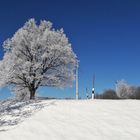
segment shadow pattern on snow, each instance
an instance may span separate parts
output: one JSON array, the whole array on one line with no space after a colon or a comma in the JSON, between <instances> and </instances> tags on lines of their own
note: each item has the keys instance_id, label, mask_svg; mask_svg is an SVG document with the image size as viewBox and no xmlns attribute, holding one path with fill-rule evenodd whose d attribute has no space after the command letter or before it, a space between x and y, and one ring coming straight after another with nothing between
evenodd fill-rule
<instances>
[{"instance_id":1,"label":"shadow pattern on snow","mask_svg":"<svg viewBox=\"0 0 140 140\"><path fill-rule=\"evenodd\" d=\"M38 111L44 107L44 106L51 105L55 105L55 102L53 101L48 103L47 105L40 100L31 100L22 102L18 102L15 100L5 100L7 101L0 102L0 132L6 131L9 130L10 127L8 126L12 126L11 127L16 125L24 121L24 119L29 117L34 113Z\"/></svg>"}]
</instances>

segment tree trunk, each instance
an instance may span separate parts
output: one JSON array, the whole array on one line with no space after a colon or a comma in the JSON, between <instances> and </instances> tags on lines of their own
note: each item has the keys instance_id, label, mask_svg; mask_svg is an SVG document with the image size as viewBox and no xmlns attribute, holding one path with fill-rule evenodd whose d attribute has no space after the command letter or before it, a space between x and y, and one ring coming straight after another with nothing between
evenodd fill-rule
<instances>
[{"instance_id":1,"label":"tree trunk","mask_svg":"<svg viewBox=\"0 0 140 140\"><path fill-rule=\"evenodd\" d=\"M35 94L36 90L35 85L35 80L32 80L34 81L30 84L29 88L30 94L30 99L35 99ZM34 74L34 76L35 76L35 75Z\"/></svg>"},{"instance_id":2,"label":"tree trunk","mask_svg":"<svg viewBox=\"0 0 140 140\"><path fill-rule=\"evenodd\" d=\"M33 99L35 99L35 89L31 89L33 90L30 90L30 97L31 101Z\"/></svg>"}]
</instances>

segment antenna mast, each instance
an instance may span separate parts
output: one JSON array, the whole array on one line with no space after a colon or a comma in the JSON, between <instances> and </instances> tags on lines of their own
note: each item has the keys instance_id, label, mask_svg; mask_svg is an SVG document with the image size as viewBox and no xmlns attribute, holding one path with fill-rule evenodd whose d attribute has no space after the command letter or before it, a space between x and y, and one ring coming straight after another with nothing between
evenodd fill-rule
<instances>
[{"instance_id":1,"label":"antenna mast","mask_svg":"<svg viewBox=\"0 0 140 140\"><path fill-rule=\"evenodd\" d=\"M88 88L86 88L86 94L87 100L89 96L88 93Z\"/></svg>"},{"instance_id":2,"label":"antenna mast","mask_svg":"<svg viewBox=\"0 0 140 140\"><path fill-rule=\"evenodd\" d=\"M76 100L78 100L78 95L79 97L78 92L78 62L77 60L76 69Z\"/></svg>"}]
</instances>

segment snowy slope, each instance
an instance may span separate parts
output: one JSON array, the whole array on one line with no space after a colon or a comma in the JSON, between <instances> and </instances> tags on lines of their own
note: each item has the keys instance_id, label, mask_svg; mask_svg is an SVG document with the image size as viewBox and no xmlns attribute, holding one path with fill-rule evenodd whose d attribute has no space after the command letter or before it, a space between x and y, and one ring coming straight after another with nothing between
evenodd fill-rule
<instances>
[{"instance_id":1,"label":"snowy slope","mask_svg":"<svg viewBox=\"0 0 140 140\"><path fill-rule=\"evenodd\" d=\"M23 122L8 130L4 130L0 132L0 140L140 140L140 101L136 100L93 100L95 101L89 100L78 100L80 101L72 100L47 100L41 102L45 107L28 118L26 118Z\"/></svg>"}]
</instances>

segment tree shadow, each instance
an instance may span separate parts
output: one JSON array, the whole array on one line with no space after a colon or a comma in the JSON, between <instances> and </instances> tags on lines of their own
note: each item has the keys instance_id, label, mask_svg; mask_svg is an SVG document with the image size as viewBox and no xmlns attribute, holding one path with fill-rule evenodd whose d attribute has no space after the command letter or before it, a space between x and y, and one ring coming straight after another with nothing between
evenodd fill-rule
<instances>
[{"instance_id":1,"label":"tree shadow","mask_svg":"<svg viewBox=\"0 0 140 140\"><path fill-rule=\"evenodd\" d=\"M55 102L55 101L48 102L44 102L41 100L31 100L22 102L18 102L15 100L5 100L7 101L0 102L0 132L6 131L8 130L14 126L24 121L25 119L26 118L30 117L30 116L36 112L37 112L43 108L43 107L51 105L56 105Z\"/></svg>"}]
</instances>

